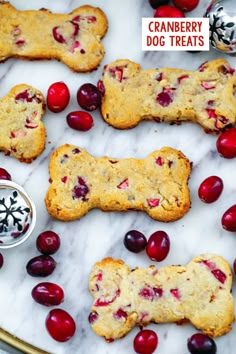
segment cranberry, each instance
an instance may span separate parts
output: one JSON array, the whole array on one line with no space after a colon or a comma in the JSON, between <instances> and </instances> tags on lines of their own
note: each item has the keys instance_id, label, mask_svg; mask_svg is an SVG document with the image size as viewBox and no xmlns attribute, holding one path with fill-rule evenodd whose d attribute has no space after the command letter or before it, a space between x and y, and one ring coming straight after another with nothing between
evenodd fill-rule
<instances>
[{"instance_id":1,"label":"cranberry","mask_svg":"<svg viewBox=\"0 0 236 354\"><path fill-rule=\"evenodd\" d=\"M224 229L228 231L235 232L236 230L236 204L232 206L227 210L226 210L222 217L221 222Z\"/></svg>"},{"instance_id":2,"label":"cranberry","mask_svg":"<svg viewBox=\"0 0 236 354\"><path fill-rule=\"evenodd\" d=\"M157 231L151 235L147 243L146 252L149 258L152 260L159 262L164 260L167 256L169 252L170 246L170 242L169 237L166 232L162 231Z\"/></svg>"},{"instance_id":3,"label":"cranberry","mask_svg":"<svg viewBox=\"0 0 236 354\"><path fill-rule=\"evenodd\" d=\"M66 118L67 120L68 125L73 129L81 131L87 131L91 129L93 125L93 120L92 116L88 113L83 111L75 111L69 113Z\"/></svg>"},{"instance_id":4,"label":"cranberry","mask_svg":"<svg viewBox=\"0 0 236 354\"><path fill-rule=\"evenodd\" d=\"M236 275L236 258L233 263L234 274L235 273Z\"/></svg>"},{"instance_id":5,"label":"cranberry","mask_svg":"<svg viewBox=\"0 0 236 354\"><path fill-rule=\"evenodd\" d=\"M84 109L89 110L87 111L92 111L99 107L101 103L101 94L97 87L94 85L90 83L86 83L81 86L77 92L77 100L79 105Z\"/></svg>"},{"instance_id":6,"label":"cranberry","mask_svg":"<svg viewBox=\"0 0 236 354\"><path fill-rule=\"evenodd\" d=\"M69 102L70 98L70 92L67 86L64 82L56 82L51 85L48 89L47 96L47 105L49 110L55 113L58 113L63 111L67 106Z\"/></svg>"},{"instance_id":7,"label":"cranberry","mask_svg":"<svg viewBox=\"0 0 236 354\"><path fill-rule=\"evenodd\" d=\"M132 252L137 253L141 252L142 251L146 248L147 242L145 235L140 232L136 230L129 230L125 235L124 240L124 244L127 249Z\"/></svg>"},{"instance_id":8,"label":"cranberry","mask_svg":"<svg viewBox=\"0 0 236 354\"><path fill-rule=\"evenodd\" d=\"M197 333L188 338L187 345L188 349L191 354L216 354L217 348L215 343L213 339L206 335L202 333Z\"/></svg>"},{"instance_id":9,"label":"cranberry","mask_svg":"<svg viewBox=\"0 0 236 354\"><path fill-rule=\"evenodd\" d=\"M149 2L152 8L155 9L159 6L165 5L169 3L169 0L149 0Z\"/></svg>"},{"instance_id":10,"label":"cranberry","mask_svg":"<svg viewBox=\"0 0 236 354\"><path fill-rule=\"evenodd\" d=\"M42 282L38 284L32 289L31 295L36 302L45 306L52 306L59 305L63 302L64 298L64 292L62 288L58 285L50 282Z\"/></svg>"},{"instance_id":11,"label":"cranberry","mask_svg":"<svg viewBox=\"0 0 236 354\"><path fill-rule=\"evenodd\" d=\"M174 5L180 9L180 10L185 11L191 11L196 8L199 3L200 0L173 0Z\"/></svg>"},{"instance_id":12,"label":"cranberry","mask_svg":"<svg viewBox=\"0 0 236 354\"><path fill-rule=\"evenodd\" d=\"M69 340L74 334L76 329L76 325L74 320L69 313L62 309L54 309L49 312L49 313L46 319L46 327L49 333L53 339L59 342L65 342Z\"/></svg>"},{"instance_id":13,"label":"cranberry","mask_svg":"<svg viewBox=\"0 0 236 354\"><path fill-rule=\"evenodd\" d=\"M158 338L157 334L154 331L146 329L144 330L142 330L135 336L133 344L134 349L136 353L141 354L152 354L155 350L157 348L158 342Z\"/></svg>"},{"instance_id":14,"label":"cranberry","mask_svg":"<svg viewBox=\"0 0 236 354\"><path fill-rule=\"evenodd\" d=\"M154 13L154 17L157 18L180 18L185 17L184 13L180 10L174 7L175 6L168 5L164 5L157 8Z\"/></svg>"},{"instance_id":15,"label":"cranberry","mask_svg":"<svg viewBox=\"0 0 236 354\"><path fill-rule=\"evenodd\" d=\"M78 185L77 183L73 189L72 199L82 199L84 201L88 200L87 199L86 197L89 192L89 189L85 181L82 177L78 176Z\"/></svg>"},{"instance_id":16,"label":"cranberry","mask_svg":"<svg viewBox=\"0 0 236 354\"><path fill-rule=\"evenodd\" d=\"M8 172L8 171L3 168L0 168L0 180L11 180L11 176Z\"/></svg>"},{"instance_id":17,"label":"cranberry","mask_svg":"<svg viewBox=\"0 0 236 354\"><path fill-rule=\"evenodd\" d=\"M1 252L0 255L0 269L1 269L4 263L4 258Z\"/></svg>"},{"instance_id":18,"label":"cranberry","mask_svg":"<svg viewBox=\"0 0 236 354\"><path fill-rule=\"evenodd\" d=\"M200 185L198 191L199 198L204 202L206 203L210 203L214 202L218 199L222 192L223 188L223 182L221 178L217 176L210 176L204 180Z\"/></svg>"},{"instance_id":19,"label":"cranberry","mask_svg":"<svg viewBox=\"0 0 236 354\"><path fill-rule=\"evenodd\" d=\"M51 256L47 255L41 255L33 258L27 263L26 268L27 272L29 275L37 277L38 276L45 277L51 274L54 270L56 266L56 262L55 261Z\"/></svg>"},{"instance_id":20,"label":"cranberry","mask_svg":"<svg viewBox=\"0 0 236 354\"><path fill-rule=\"evenodd\" d=\"M47 255L53 254L59 249L60 245L60 240L59 235L52 231L45 231L38 235L38 236L36 240L36 246L39 251L40 252Z\"/></svg>"},{"instance_id":21,"label":"cranberry","mask_svg":"<svg viewBox=\"0 0 236 354\"><path fill-rule=\"evenodd\" d=\"M236 157L236 128L230 128L222 133L218 138L216 142L216 147L218 152L222 157L230 159Z\"/></svg>"}]
</instances>

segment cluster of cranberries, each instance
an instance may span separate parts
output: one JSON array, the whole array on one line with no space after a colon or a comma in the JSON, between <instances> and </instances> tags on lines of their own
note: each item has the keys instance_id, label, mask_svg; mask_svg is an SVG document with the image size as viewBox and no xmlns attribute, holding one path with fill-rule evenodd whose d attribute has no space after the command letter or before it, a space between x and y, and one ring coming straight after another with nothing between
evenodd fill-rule
<instances>
[{"instance_id":1,"label":"cluster of cranberries","mask_svg":"<svg viewBox=\"0 0 236 354\"><path fill-rule=\"evenodd\" d=\"M38 235L36 242L36 246L41 255L34 257L27 263L26 268L28 274L34 277L45 277L52 274L56 266L56 262L52 256L60 247L60 238L57 233L50 231L45 231ZM48 332L55 341L64 342L70 339L74 334L76 329L76 325L74 320L69 313L62 309L58 308L54 308L47 315L45 324ZM60 305L64 300L64 290L58 285L51 282L39 282L32 290L31 295L36 302L42 305L50 307Z\"/></svg>"},{"instance_id":2,"label":"cluster of cranberries","mask_svg":"<svg viewBox=\"0 0 236 354\"><path fill-rule=\"evenodd\" d=\"M208 176L200 185L198 191L198 195L201 200L206 203L212 203L216 201L220 196L222 192L224 187L223 182L221 178L217 176ZM219 135L219 136L216 142L216 148L220 156L227 159L231 159L236 157L236 128L230 128ZM236 203L230 207L230 208L226 210L221 219L221 223L224 229L228 231L235 232L236 230Z\"/></svg>"},{"instance_id":3,"label":"cluster of cranberries","mask_svg":"<svg viewBox=\"0 0 236 354\"><path fill-rule=\"evenodd\" d=\"M148 240L144 234L139 231L135 230L130 230L125 234L124 239L124 244L127 249L132 252L138 253L146 249L146 253L149 258L154 261L159 262L163 261L167 256L169 252L170 248L170 240L168 234L164 231L156 231L150 236Z\"/></svg>"},{"instance_id":4,"label":"cluster of cranberries","mask_svg":"<svg viewBox=\"0 0 236 354\"><path fill-rule=\"evenodd\" d=\"M86 111L79 110L68 113L66 117L67 123L71 128L80 131L87 131L92 128L94 123L93 118L89 112L93 111L99 107L101 103L101 94L97 87L91 83L85 83L78 89L77 94L77 101L80 107L86 110ZM55 82L48 88L47 97L47 106L49 110L55 113L61 112L68 106L70 99L70 92L68 86L63 82Z\"/></svg>"},{"instance_id":5,"label":"cluster of cranberries","mask_svg":"<svg viewBox=\"0 0 236 354\"><path fill-rule=\"evenodd\" d=\"M154 17L161 18L178 18L185 17L185 12L191 11L196 8L199 3L200 0L173 0L174 7L173 5L169 5L170 1L168 0L149 0L149 2L153 9L155 9L154 16Z\"/></svg>"}]
</instances>

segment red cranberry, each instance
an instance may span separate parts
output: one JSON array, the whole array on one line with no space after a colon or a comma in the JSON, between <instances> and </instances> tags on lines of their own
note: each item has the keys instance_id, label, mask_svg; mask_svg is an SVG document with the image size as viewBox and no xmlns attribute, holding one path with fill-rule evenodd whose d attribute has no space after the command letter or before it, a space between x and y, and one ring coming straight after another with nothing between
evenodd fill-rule
<instances>
[{"instance_id":1,"label":"red cranberry","mask_svg":"<svg viewBox=\"0 0 236 354\"><path fill-rule=\"evenodd\" d=\"M127 249L132 252L137 253L141 252L142 251L146 248L147 242L145 235L140 232L136 230L129 230L125 235L124 240L124 244Z\"/></svg>"},{"instance_id":2,"label":"red cranberry","mask_svg":"<svg viewBox=\"0 0 236 354\"><path fill-rule=\"evenodd\" d=\"M159 262L164 260L167 256L169 252L170 246L170 242L169 237L166 232L162 231L157 231L151 235L148 241L146 249L146 252L148 256L151 260Z\"/></svg>"},{"instance_id":3,"label":"red cranberry","mask_svg":"<svg viewBox=\"0 0 236 354\"><path fill-rule=\"evenodd\" d=\"M235 273L236 275L236 258L233 263L234 274Z\"/></svg>"},{"instance_id":4,"label":"red cranberry","mask_svg":"<svg viewBox=\"0 0 236 354\"><path fill-rule=\"evenodd\" d=\"M101 94L97 87L94 85L90 83L85 83L87 84L83 84L79 89L77 93L77 100L79 105L84 109L89 110L87 111L92 111L99 107L101 103Z\"/></svg>"},{"instance_id":5,"label":"red cranberry","mask_svg":"<svg viewBox=\"0 0 236 354\"><path fill-rule=\"evenodd\" d=\"M221 178L217 176L210 176L204 180L200 185L198 191L199 198L204 202L207 203L211 203L216 201L220 196L222 192L223 188L223 182Z\"/></svg>"},{"instance_id":6,"label":"red cranberry","mask_svg":"<svg viewBox=\"0 0 236 354\"><path fill-rule=\"evenodd\" d=\"M4 263L4 258L1 252L0 255L0 269L1 269Z\"/></svg>"},{"instance_id":7,"label":"red cranberry","mask_svg":"<svg viewBox=\"0 0 236 354\"><path fill-rule=\"evenodd\" d=\"M65 342L69 340L74 334L76 329L76 325L74 320L69 313L62 309L54 309L49 312L49 313L46 319L46 326L47 330L53 339L59 342Z\"/></svg>"},{"instance_id":8,"label":"red cranberry","mask_svg":"<svg viewBox=\"0 0 236 354\"><path fill-rule=\"evenodd\" d=\"M56 266L56 262L55 261L51 256L47 255L41 255L33 258L27 263L26 268L28 274L35 277L39 276L41 277L45 277L51 274L54 270Z\"/></svg>"},{"instance_id":9,"label":"red cranberry","mask_svg":"<svg viewBox=\"0 0 236 354\"><path fill-rule=\"evenodd\" d=\"M67 106L69 102L70 98L70 92L67 86L64 82L56 82L51 85L48 90L47 95L47 105L49 110L55 113L58 113L63 111Z\"/></svg>"},{"instance_id":10,"label":"red cranberry","mask_svg":"<svg viewBox=\"0 0 236 354\"><path fill-rule=\"evenodd\" d=\"M174 5L180 9L180 10L185 11L191 11L196 8L199 3L200 0L173 0Z\"/></svg>"},{"instance_id":11,"label":"red cranberry","mask_svg":"<svg viewBox=\"0 0 236 354\"><path fill-rule=\"evenodd\" d=\"M38 235L38 236L36 240L36 246L39 251L40 252L47 255L53 254L59 249L60 245L60 240L59 235L52 231L45 231Z\"/></svg>"},{"instance_id":12,"label":"red cranberry","mask_svg":"<svg viewBox=\"0 0 236 354\"><path fill-rule=\"evenodd\" d=\"M164 5L157 8L154 13L154 17L157 18L180 18L185 17L184 13L180 10L174 7L175 6L168 5Z\"/></svg>"},{"instance_id":13,"label":"red cranberry","mask_svg":"<svg viewBox=\"0 0 236 354\"><path fill-rule=\"evenodd\" d=\"M235 232L236 230L236 204L232 206L223 214L221 221L223 228L228 231Z\"/></svg>"},{"instance_id":14,"label":"red cranberry","mask_svg":"<svg viewBox=\"0 0 236 354\"><path fill-rule=\"evenodd\" d=\"M188 338L187 345L188 349L191 354L216 354L217 348L215 343L213 339L206 335L202 333L197 333Z\"/></svg>"},{"instance_id":15,"label":"red cranberry","mask_svg":"<svg viewBox=\"0 0 236 354\"><path fill-rule=\"evenodd\" d=\"M73 129L80 131L87 131L91 129L93 125L93 119L91 115L87 112L81 111L75 111L69 113L66 118L67 120L68 125Z\"/></svg>"},{"instance_id":16,"label":"red cranberry","mask_svg":"<svg viewBox=\"0 0 236 354\"><path fill-rule=\"evenodd\" d=\"M169 3L169 0L149 0L149 2L152 8L155 9L159 6L165 5Z\"/></svg>"},{"instance_id":17,"label":"red cranberry","mask_svg":"<svg viewBox=\"0 0 236 354\"><path fill-rule=\"evenodd\" d=\"M230 159L236 157L236 128L230 128L222 133L218 138L216 142L216 147L218 152L222 157Z\"/></svg>"},{"instance_id":18,"label":"red cranberry","mask_svg":"<svg viewBox=\"0 0 236 354\"><path fill-rule=\"evenodd\" d=\"M45 306L52 306L59 305L63 302L64 298L64 292L62 288L58 285L54 283L48 282L42 282L38 284L32 289L31 295L36 302Z\"/></svg>"},{"instance_id":19,"label":"red cranberry","mask_svg":"<svg viewBox=\"0 0 236 354\"><path fill-rule=\"evenodd\" d=\"M134 349L136 353L141 354L152 354L155 350L157 348L158 342L158 338L157 334L154 331L146 329L144 330L142 330L135 336L133 344Z\"/></svg>"},{"instance_id":20,"label":"red cranberry","mask_svg":"<svg viewBox=\"0 0 236 354\"><path fill-rule=\"evenodd\" d=\"M8 171L3 168L0 168L0 180L11 180L11 176L8 172Z\"/></svg>"}]
</instances>

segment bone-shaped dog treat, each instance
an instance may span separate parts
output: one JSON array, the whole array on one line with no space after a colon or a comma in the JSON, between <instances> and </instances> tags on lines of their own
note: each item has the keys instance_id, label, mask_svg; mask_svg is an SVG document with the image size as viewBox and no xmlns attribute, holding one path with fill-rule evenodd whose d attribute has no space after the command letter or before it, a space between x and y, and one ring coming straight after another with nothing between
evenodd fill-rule
<instances>
[{"instance_id":1,"label":"bone-shaped dog treat","mask_svg":"<svg viewBox=\"0 0 236 354\"><path fill-rule=\"evenodd\" d=\"M104 49L101 43L101 38L105 35L108 25L106 16L101 9L87 5L79 7L69 14L54 14L46 9L36 10L18 11L9 3L4 1L0 3L0 61L4 61L10 57L14 57L31 60L38 59L57 59L61 61L65 64L72 70L76 72L88 72L98 67L104 55Z\"/></svg>"},{"instance_id":2,"label":"bone-shaped dog treat","mask_svg":"<svg viewBox=\"0 0 236 354\"><path fill-rule=\"evenodd\" d=\"M97 83L103 95L101 110L102 117L108 124L116 128L123 129L131 128L135 126L143 120L154 120L158 122L179 123L182 121L189 121L197 123L202 126L206 132L214 133L218 133L228 126L235 124L236 120L236 100L234 96L234 92L236 83L236 77L234 69L230 67L229 63L223 59L219 59L202 64L197 71L191 71L172 68L142 70L139 64L126 60L118 60L104 67L103 78Z\"/></svg>"},{"instance_id":3,"label":"bone-shaped dog treat","mask_svg":"<svg viewBox=\"0 0 236 354\"><path fill-rule=\"evenodd\" d=\"M5 152L6 155L12 156L23 162L31 162L44 150L46 137L46 133L45 128L41 120L45 111L45 101L41 92L33 87L25 84L21 84L12 88L8 94L0 100L0 150Z\"/></svg>"},{"instance_id":4,"label":"bone-shaped dog treat","mask_svg":"<svg viewBox=\"0 0 236 354\"><path fill-rule=\"evenodd\" d=\"M142 269L138 268L132 269L122 261L106 258L95 264L90 274L89 288L94 300L89 318L92 327L96 334L103 337L108 341L125 336L135 325L140 326L146 325L151 322L159 323L176 322L188 320L197 328L209 335L214 337L222 335L231 330L231 325L234 320L234 304L233 297L230 292L232 284L232 274L229 264L221 257L217 255L204 254L195 258L185 267L177 265L165 266L158 269L154 266Z\"/></svg>"},{"instance_id":5,"label":"bone-shaped dog treat","mask_svg":"<svg viewBox=\"0 0 236 354\"><path fill-rule=\"evenodd\" d=\"M168 147L163 148L159 151L153 151L145 160L132 158L122 159L103 157L99 158L93 157L87 152L79 147L68 144L60 147L52 153L49 166L51 184L45 198L46 207L50 215L57 219L67 221L77 219L86 214L90 209L98 208L104 211L119 211L138 210L145 211L151 218L161 221L173 221L182 217L188 210L190 206L189 190L187 184L191 169L191 165L189 161L181 152Z\"/></svg>"}]
</instances>

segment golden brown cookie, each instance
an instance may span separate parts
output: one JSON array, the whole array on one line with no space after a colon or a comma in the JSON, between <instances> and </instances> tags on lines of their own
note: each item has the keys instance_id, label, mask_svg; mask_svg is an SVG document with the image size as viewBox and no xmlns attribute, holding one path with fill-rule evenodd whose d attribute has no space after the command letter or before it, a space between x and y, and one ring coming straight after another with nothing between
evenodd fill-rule
<instances>
[{"instance_id":1,"label":"golden brown cookie","mask_svg":"<svg viewBox=\"0 0 236 354\"><path fill-rule=\"evenodd\" d=\"M88 72L98 67L104 55L104 49L101 43L101 39L106 33L108 26L107 18L102 10L88 5L81 6L69 14L52 14L48 9L34 10L18 11L9 3L4 1L0 3L0 62L12 57L31 60L40 59L57 59L67 65L72 71L79 72Z\"/></svg>"},{"instance_id":2,"label":"golden brown cookie","mask_svg":"<svg viewBox=\"0 0 236 354\"><path fill-rule=\"evenodd\" d=\"M25 84L21 84L12 88L8 94L0 100L0 150L5 152L6 155L12 156L23 162L31 162L44 150L46 137L46 133L45 128L41 120L45 111L45 101L41 92L33 87Z\"/></svg>"},{"instance_id":3,"label":"golden brown cookie","mask_svg":"<svg viewBox=\"0 0 236 354\"><path fill-rule=\"evenodd\" d=\"M82 218L90 209L98 208L104 211L119 211L138 210L146 212L153 219L161 221L173 221L183 217L190 207L190 197L187 183L191 170L191 164L183 153L167 146L158 151L154 151L146 159L136 159L132 158L120 159L105 156L98 158L92 156L82 148L67 144L56 149L51 155L49 169L51 182L45 198L46 207L50 215L57 219L67 221Z\"/></svg>"},{"instance_id":4,"label":"golden brown cookie","mask_svg":"<svg viewBox=\"0 0 236 354\"><path fill-rule=\"evenodd\" d=\"M234 301L231 293L232 281L232 273L229 265L221 256L210 254L204 254L195 258L185 267L179 265L165 266L158 268L152 265L147 268L138 268L132 269L122 261L106 258L94 265L89 278L89 289L94 298L89 320L93 329L97 335L102 336L108 341L123 337L135 326L144 326L152 322L158 323L177 322L185 320L189 320L196 328L213 337L220 336L230 331L234 318Z\"/></svg>"},{"instance_id":5,"label":"golden brown cookie","mask_svg":"<svg viewBox=\"0 0 236 354\"><path fill-rule=\"evenodd\" d=\"M98 86L103 94L101 109L101 113L104 120L110 125L116 128L122 129L126 129L134 127L143 120L154 120L158 122L177 123L188 121L198 123L207 132L214 133L218 133L227 127L235 124L236 120L236 100L234 96L236 81L236 77L234 69L230 67L229 63L223 59L217 59L202 64L197 71L192 71L173 68L142 70L140 65L129 60L118 60L104 67L102 79L99 81Z\"/></svg>"}]
</instances>

